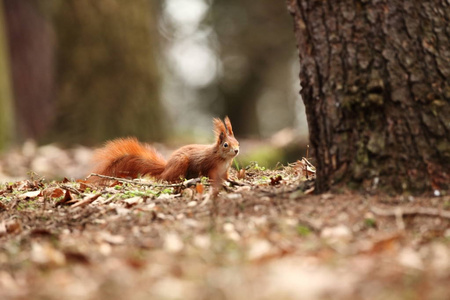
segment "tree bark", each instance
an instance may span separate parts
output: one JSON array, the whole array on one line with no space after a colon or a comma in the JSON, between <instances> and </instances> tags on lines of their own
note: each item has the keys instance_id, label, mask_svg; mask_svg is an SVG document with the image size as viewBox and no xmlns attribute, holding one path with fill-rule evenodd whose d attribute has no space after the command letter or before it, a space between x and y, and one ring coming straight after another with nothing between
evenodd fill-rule
<instances>
[{"instance_id":1,"label":"tree bark","mask_svg":"<svg viewBox=\"0 0 450 300\"><path fill-rule=\"evenodd\" d=\"M442 0L412 1L363 0L355 1L288 0L288 8L293 16L301 66L300 79L302 88L301 93L306 108L312 152L316 159L317 173L316 188L320 193L334 185L347 184L368 189L382 188L388 191L420 193L431 189L448 189L450 180L450 51L449 2Z\"/></svg>"}]
</instances>

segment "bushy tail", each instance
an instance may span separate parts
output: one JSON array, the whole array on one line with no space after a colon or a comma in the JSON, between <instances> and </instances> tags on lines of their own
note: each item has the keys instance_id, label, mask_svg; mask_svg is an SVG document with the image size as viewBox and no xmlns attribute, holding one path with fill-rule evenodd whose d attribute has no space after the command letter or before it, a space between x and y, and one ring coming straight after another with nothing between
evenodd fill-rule
<instances>
[{"instance_id":1,"label":"bushy tail","mask_svg":"<svg viewBox=\"0 0 450 300\"><path fill-rule=\"evenodd\" d=\"M108 142L104 147L97 150L94 154L93 158L97 165L93 172L98 174L124 178L137 178L138 176L149 175L158 178L160 174L164 171L166 164L165 160L154 148L147 144L140 143L136 138L122 138ZM90 177L90 181L96 182L101 181L100 178Z\"/></svg>"}]
</instances>

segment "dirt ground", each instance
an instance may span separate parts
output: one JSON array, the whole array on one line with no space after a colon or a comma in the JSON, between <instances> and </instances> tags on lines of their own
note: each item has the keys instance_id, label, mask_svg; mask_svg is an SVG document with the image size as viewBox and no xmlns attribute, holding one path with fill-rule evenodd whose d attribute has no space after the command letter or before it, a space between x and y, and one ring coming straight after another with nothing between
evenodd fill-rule
<instances>
[{"instance_id":1,"label":"dirt ground","mask_svg":"<svg viewBox=\"0 0 450 300\"><path fill-rule=\"evenodd\" d=\"M240 185L230 185L213 198L206 180L193 186L152 186L139 183L110 182L110 186L100 188L80 182L64 180L48 182L40 178L0 183L0 299L284 299L448 299L450 294L450 196L413 197L355 193L344 190L314 196L313 180L307 180L304 166L299 164L268 171L255 165L248 168L244 178L236 179L238 173L232 175Z\"/></svg>"}]
</instances>

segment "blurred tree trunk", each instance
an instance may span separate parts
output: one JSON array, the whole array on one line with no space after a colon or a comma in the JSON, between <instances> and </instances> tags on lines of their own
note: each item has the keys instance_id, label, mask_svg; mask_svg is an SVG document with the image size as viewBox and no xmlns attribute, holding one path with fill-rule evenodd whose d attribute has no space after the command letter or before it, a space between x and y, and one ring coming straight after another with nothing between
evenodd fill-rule
<instances>
[{"instance_id":1,"label":"blurred tree trunk","mask_svg":"<svg viewBox=\"0 0 450 300\"><path fill-rule=\"evenodd\" d=\"M301 66L300 78L302 87L301 94L305 103L310 133L310 140L314 156L317 160L317 175L316 188L320 192L340 183L374 189L377 185L395 192L421 192L431 189L449 189L450 175L450 52L449 27L450 5L444 0L410 1L350 1L288 0L288 7L293 16Z\"/></svg>"},{"instance_id":2,"label":"blurred tree trunk","mask_svg":"<svg viewBox=\"0 0 450 300\"><path fill-rule=\"evenodd\" d=\"M272 102L276 103L277 114L271 113L272 128L280 125L278 130L292 123L295 116L289 96L292 88L290 79L292 74L288 68L280 68L280 65L290 65L295 49L295 44L293 40L287 11L283 2L269 0L214 0L211 5L212 15L211 19L212 25L217 35L220 60L222 64L222 74L217 83L224 109L223 113L228 115L232 121L237 133L241 136L259 135L259 124L267 120L259 120L258 103L265 96L269 96ZM274 74L283 80L277 81L272 79ZM212 104L217 106L216 101ZM261 115L271 115L265 113Z\"/></svg>"},{"instance_id":3,"label":"blurred tree trunk","mask_svg":"<svg viewBox=\"0 0 450 300\"><path fill-rule=\"evenodd\" d=\"M7 147L12 141L14 137L14 119L13 114L10 76L9 54L6 34L5 17L3 2L0 1L0 108L1 106L0 115L0 151Z\"/></svg>"},{"instance_id":4,"label":"blurred tree trunk","mask_svg":"<svg viewBox=\"0 0 450 300\"><path fill-rule=\"evenodd\" d=\"M53 33L50 21L40 8L41 1L33 0L3 0L8 38L11 78L13 89L17 131L18 139L38 138L44 134L50 125L54 114L53 105L54 80L53 73L54 68L53 63L54 54Z\"/></svg>"},{"instance_id":5,"label":"blurred tree trunk","mask_svg":"<svg viewBox=\"0 0 450 300\"><path fill-rule=\"evenodd\" d=\"M58 103L55 127L50 137L61 141L72 142L94 143L119 136L133 135L144 140L160 140L165 134L165 121L159 97L159 74L156 61L157 39L157 22L151 1L143 0L129 1L109 0L61 0L55 12L55 25L58 43L57 66L57 93Z\"/></svg>"}]
</instances>

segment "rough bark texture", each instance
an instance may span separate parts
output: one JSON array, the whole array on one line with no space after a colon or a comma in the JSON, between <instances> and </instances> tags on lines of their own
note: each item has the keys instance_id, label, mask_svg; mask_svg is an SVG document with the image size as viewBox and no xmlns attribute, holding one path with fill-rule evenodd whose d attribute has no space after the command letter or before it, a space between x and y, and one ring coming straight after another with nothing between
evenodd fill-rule
<instances>
[{"instance_id":1,"label":"rough bark texture","mask_svg":"<svg viewBox=\"0 0 450 300\"><path fill-rule=\"evenodd\" d=\"M317 191L323 191L338 183L346 183L367 188L381 187L398 192L406 191L421 192L431 189L445 189L449 188L450 152L450 40L450 2L443 0L413 1L382 1L376 0L338 1L288 0L288 8L293 16L301 66L300 78L302 87L301 95L305 104L310 133L310 141L317 166Z\"/></svg>"}]
</instances>

